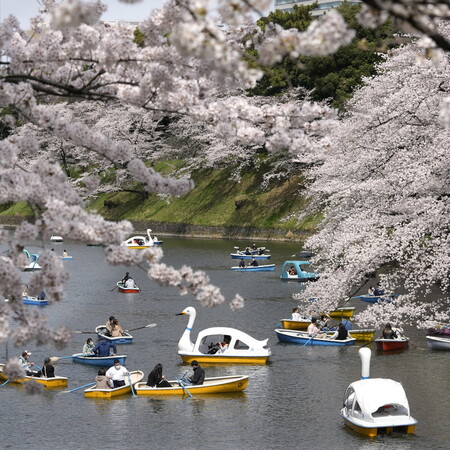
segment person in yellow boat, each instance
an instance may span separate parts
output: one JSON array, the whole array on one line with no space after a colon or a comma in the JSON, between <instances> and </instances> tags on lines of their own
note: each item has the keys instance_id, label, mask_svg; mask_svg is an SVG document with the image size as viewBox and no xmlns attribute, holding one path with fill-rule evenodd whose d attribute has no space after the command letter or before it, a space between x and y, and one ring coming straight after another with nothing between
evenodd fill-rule
<instances>
[{"instance_id":1,"label":"person in yellow boat","mask_svg":"<svg viewBox=\"0 0 450 450\"><path fill-rule=\"evenodd\" d=\"M48 358L45 358L44 362L40 375L43 377L48 378L55 377L55 371L54 367L51 363L51 359L47 357Z\"/></svg>"},{"instance_id":2,"label":"person in yellow boat","mask_svg":"<svg viewBox=\"0 0 450 450\"><path fill-rule=\"evenodd\" d=\"M299 308L297 307L292 309L292 315L291 320L298 321L300 321L302 318L301 314L299 312Z\"/></svg>"},{"instance_id":3,"label":"person in yellow boat","mask_svg":"<svg viewBox=\"0 0 450 450\"><path fill-rule=\"evenodd\" d=\"M23 351L19 360L20 363L24 369L27 376L38 376L38 372L32 371L31 369L34 365L34 363L29 361L29 357L31 353L27 351Z\"/></svg>"},{"instance_id":4,"label":"person in yellow boat","mask_svg":"<svg viewBox=\"0 0 450 450\"><path fill-rule=\"evenodd\" d=\"M184 381L188 384L193 385L203 385L205 377L205 372L203 368L201 368L196 360L193 360L191 364L192 367L194 372L192 376L188 377L184 377L183 380Z\"/></svg>"},{"instance_id":5,"label":"person in yellow boat","mask_svg":"<svg viewBox=\"0 0 450 450\"><path fill-rule=\"evenodd\" d=\"M114 388L120 387L126 385L125 381L130 374L126 367L121 365L119 360L115 358L113 367L108 369L106 373L106 377L112 382Z\"/></svg>"},{"instance_id":6,"label":"person in yellow boat","mask_svg":"<svg viewBox=\"0 0 450 450\"><path fill-rule=\"evenodd\" d=\"M172 385L166 380L164 375L163 374L163 369L162 364L158 363L149 374L146 385L152 387L158 387L156 388L165 387L172 387Z\"/></svg>"},{"instance_id":7,"label":"person in yellow boat","mask_svg":"<svg viewBox=\"0 0 450 450\"><path fill-rule=\"evenodd\" d=\"M106 377L106 373L105 369L102 368L98 370L98 373L95 379L96 384L95 389L110 389L111 387L108 382L110 380Z\"/></svg>"}]
</instances>

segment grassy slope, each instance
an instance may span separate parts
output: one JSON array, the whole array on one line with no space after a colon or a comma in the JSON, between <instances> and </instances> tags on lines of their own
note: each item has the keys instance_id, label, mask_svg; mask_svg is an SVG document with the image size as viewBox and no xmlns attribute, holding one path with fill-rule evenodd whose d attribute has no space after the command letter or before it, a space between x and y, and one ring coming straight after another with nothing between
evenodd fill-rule
<instances>
[{"instance_id":1,"label":"grassy slope","mask_svg":"<svg viewBox=\"0 0 450 450\"><path fill-rule=\"evenodd\" d=\"M300 175L273 186L269 190L262 192L259 188L262 175L255 172L245 174L239 183L230 179L233 168L221 170L207 170L194 173L195 189L185 196L171 199L167 201L155 195L143 200L140 195L123 192L102 195L90 204L89 209L95 210L110 220L128 219L133 220L143 220L211 226L237 226L286 230L313 230L318 218L314 217L300 224L294 219L286 220L289 215L303 209L305 202L299 192L299 188L303 184ZM0 206L0 215L28 215L31 211L25 203ZM241 206L237 208L235 201L240 202ZM168 170L162 170L167 175Z\"/></svg>"}]
</instances>

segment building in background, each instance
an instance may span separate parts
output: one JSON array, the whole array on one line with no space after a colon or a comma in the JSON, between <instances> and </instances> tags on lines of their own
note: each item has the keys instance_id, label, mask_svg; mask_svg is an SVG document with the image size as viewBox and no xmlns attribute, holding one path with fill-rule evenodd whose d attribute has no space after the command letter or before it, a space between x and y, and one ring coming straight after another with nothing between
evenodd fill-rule
<instances>
[{"instance_id":1,"label":"building in background","mask_svg":"<svg viewBox=\"0 0 450 450\"><path fill-rule=\"evenodd\" d=\"M274 0L274 4L275 10L279 10L287 12L293 11L293 6L307 6L317 2L318 6L312 12L312 16L319 16L324 14L331 9L335 8L341 5L344 1L322 0ZM348 2L351 4L361 3L361 0L353 0Z\"/></svg>"}]
</instances>

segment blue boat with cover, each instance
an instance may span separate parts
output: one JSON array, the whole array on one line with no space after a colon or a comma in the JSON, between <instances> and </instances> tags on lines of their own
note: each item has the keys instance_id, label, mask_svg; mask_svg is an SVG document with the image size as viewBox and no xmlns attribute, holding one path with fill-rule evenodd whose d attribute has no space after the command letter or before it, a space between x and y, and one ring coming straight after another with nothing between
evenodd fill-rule
<instances>
[{"instance_id":1,"label":"blue boat with cover","mask_svg":"<svg viewBox=\"0 0 450 450\"><path fill-rule=\"evenodd\" d=\"M293 281L299 281L303 282L310 281L316 281L319 279L319 275L314 272L306 272L305 267L310 265L310 261L289 260L291 261L285 261L282 267L280 279L284 280Z\"/></svg>"}]
</instances>

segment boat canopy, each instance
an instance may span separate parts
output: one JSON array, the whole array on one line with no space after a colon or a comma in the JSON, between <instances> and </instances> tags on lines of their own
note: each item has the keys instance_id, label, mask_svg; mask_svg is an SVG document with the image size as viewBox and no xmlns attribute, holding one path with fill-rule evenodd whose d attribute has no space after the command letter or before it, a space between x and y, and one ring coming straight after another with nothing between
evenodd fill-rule
<instances>
[{"instance_id":1,"label":"boat canopy","mask_svg":"<svg viewBox=\"0 0 450 450\"><path fill-rule=\"evenodd\" d=\"M403 386L399 382L389 379L374 378L356 381L348 387L344 397L344 405L351 415L363 417L365 421L373 421L382 416L384 409L391 416L410 416L409 404ZM353 410L353 415L350 411Z\"/></svg>"},{"instance_id":2,"label":"boat canopy","mask_svg":"<svg viewBox=\"0 0 450 450\"><path fill-rule=\"evenodd\" d=\"M210 347L210 346L222 341L227 337L230 341L229 344L229 348L237 351L242 350L249 351L263 348L267 345L268 339L262 340L260 341L241 331L233 328L223 327L212 327L203 330L199 333L194 347L194 351L198 351L202 353L207 353Z\"/></svg>"}]
</instances>

